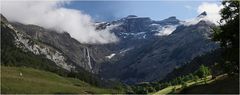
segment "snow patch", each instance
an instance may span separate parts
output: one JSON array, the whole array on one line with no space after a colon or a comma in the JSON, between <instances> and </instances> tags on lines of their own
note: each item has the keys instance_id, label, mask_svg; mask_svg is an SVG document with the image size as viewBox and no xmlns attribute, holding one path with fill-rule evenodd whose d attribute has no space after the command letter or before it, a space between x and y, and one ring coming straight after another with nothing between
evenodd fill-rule
<instances>
[{"instance_id":1,"label":"snow patch","mask_svg":"<svg viewBox=\"0 0 240 95\"><path fill-rule=\"evenodd\" d=\"M108 57L107 55L106 58L110 59L116 55L114 52L112 55L111 53Z\"/></svg>"},{"instance_id":2,"label":"snow patch","mask_svg":"<svg viewBox=\"0 0 240 95\"><path fill-rule=\"evenodd\" d=\"M119 52L121 54L126 52L134 48L128 48Z\"/></svg>"},{"instance_id":3,"label":"snow patch","mask_svg":"<svg viewBox=\"0 0 240 95\"><path fill-rule=\"evenodd\" d=\"M161 36L165 36L170 34L174 31L177 29L175 28L179 25L167 25L165 26L157 33L154 35Z\"/></svg>"}]
</instances>

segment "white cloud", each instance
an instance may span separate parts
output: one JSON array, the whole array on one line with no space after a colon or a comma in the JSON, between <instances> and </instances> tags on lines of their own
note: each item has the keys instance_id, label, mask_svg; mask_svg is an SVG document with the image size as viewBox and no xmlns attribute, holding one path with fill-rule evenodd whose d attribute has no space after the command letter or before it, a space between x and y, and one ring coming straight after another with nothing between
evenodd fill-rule
<instances>
[{"instance_id":1,"label":"white cloud","mask_svg":"<svg viewBox=\"0 0 240 95\"><path fill-rule=\"evenodd\" d=\"M219 11L224 7L221 5L217 5L219 4L213 3L203 2L198 8L197 12L200 14L201 13L205 11L206 11L207 15L206 19L210 21L216 23L214 24L218 24L218 23L221 18L220 14L219 16Z\"/></svg>"},{"instance_id":2,"label":"white cloud","mask_svg":"<svg viewBox=\"0 0 240 95\"><path fill-rule=\"evenodd\" d=\"M165 26L155 35L160 36L165 36L170 34L174 31L176 30L177 25L173 26L174 25L168 25L166 26Z\"/></svg>"},{"instance_id":3,"label":"white cloud","mask_svg":"<svg viewBox=\"0 0 240 95\"><path fill-rule=\"evenodd\" d=\"M5 1L1 1L2 5L1 9L1 13L9 20L11 21L15 21L26 24L35 24L49 29L53 29L58 31L61 32L68 32L72 37L76 39L82 43L107 43L114 42L118 41L118 39L114 34L109 32L110 28L106 30L98 31L95 30L94 24L91 17L89 15L85 14L78 10L65 8L64 9L63 5L70 2L70 1L57 0L47 1L49 0L37 1L30 0L20 1L9 1L3 0Z\"/></svg>"},{"instance_id":4,"label":"white cloud","mask_svg":"<svg viewBox=\"0 0 240 95\"><path fill-rule=\"evenodd\" d=\"M203 20L206 21L210 21L206 18L208 17L196 17L198 18L193 18L185 20L184 22L180 22L181 24L187 26L194 25L198 23Z\"/></svg>"}]
</instances>

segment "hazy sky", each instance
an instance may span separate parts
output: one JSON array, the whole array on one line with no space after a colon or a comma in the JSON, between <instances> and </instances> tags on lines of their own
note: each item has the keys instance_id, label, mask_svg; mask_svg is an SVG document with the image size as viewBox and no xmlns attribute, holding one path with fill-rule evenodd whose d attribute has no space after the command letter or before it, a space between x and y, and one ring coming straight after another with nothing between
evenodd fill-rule
<instances>
[{"instance_id":1,"label":"hazy sky","mask_svg":"<svg viewBox=\"0 0 240 95\"><path fill-rule=\"evenodd\" d=\"M199 13L197 11L199 6L203 3L215 3L219 5L221 4L220 0L194 0L188 0L190 1L184 0L180 0L176 1L172 0L164 0L160 1L73 1L66 5L64 6L68 8L78 9L87 14L91 15L91 16L94 20L101 21L107 21L121 18L131 14L139 16L143 16L150 17L155 20L159 20L164 19L170 16L175 16L178 18L183 20L196 17Z\"/></svg>"}]
</instances>

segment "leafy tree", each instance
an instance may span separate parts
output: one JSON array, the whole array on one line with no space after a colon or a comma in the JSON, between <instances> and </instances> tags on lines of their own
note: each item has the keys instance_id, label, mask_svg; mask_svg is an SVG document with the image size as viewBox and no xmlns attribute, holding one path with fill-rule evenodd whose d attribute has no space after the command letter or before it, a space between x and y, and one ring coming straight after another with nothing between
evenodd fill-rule
<instances>
[{"instance_id":1,"label":"leafy tree","mask_svg":"<svg viewBox=\"0 0 240 95\"><path fill-rule=\"evenodd\" d=\"M224 70L230 74L233 73L238 73L239 69L239 54L238 56L239 50L239 3L240 1L238 0L226 0L222 2L222 4L224 7L220 12L221 18L220 23L221 23L219 27L215 28L213 31L213 40L215 41L219 41L221 46L222 49L223 47L224 53L223 52L224 57L224 63L223 61Z\"/></svg>"},{"instance_id":2,"label":"leafy tree","mask_svg":"<svg viewBox=\"0 0 240 95\"><path fill-rule=\"evenodd\" d=\"M194 76L191 72L189 75L189 80L194 80Z\"/></svg>"},{"instance_id":3,"label":"leafy tree","mask_svg":"<svg viewBox=\"0 0 240 95\"><path fill-rule=\"evenodd\" d=\"M203 78L207 77L207 76L211 75L211 72L209 68L204 66L205 65L201 65L200 67L195 73L198 77Z\"/></svg>"},{"instance_id":4,"label":"leafy tree","mask_svg":"<svg viewBox=\"0 0 240 95\"><path fill-rule=\"evenodd\" d=\"M187 83L185 81L182 85L183 88L186 88L187 87Z\"/></svg>"},{"instance_id":5,"label":"leafy tree","mask_svg":"<svg viewBox=\"0 0 240 95\"><path fill-rule=\"evenodd\" d=\"M148 91L145 87L137 86L136 91L137 94L147 94L148 92Z\"/></svg>"},{"instance_id":6,"label":"leafy tree","mask_svg":"<svg viewBox=\"0 0 240 95\"><path fill-rule=\"evenodd\" d=\"M195 75L193 80L196 82L200 79L199 78L197 75Z\"/></svg>"},{"instance_id":7,"label":"leafy tree","mask_svg":"<svg viewBox=\"0 0 240 95\"><path fill-rule=\"evenodd\" d=\"M209 68L204 66L205 65L201 65L199 69L200 70L197 70L195 74L199 77L204 79L205 85L207 81L207 76L211 75L211 72Z\"/></svg>"},{"instance_id":8,"label":"leafy tree","mask_svg":"<svg viewBox=\"0 0 240 95\"><path fill-rule=\"evenodd\" d=\"M155 87L154 89L151 85L150 87L147 87L148 93L155 92L156 92Z\"/></svg>"},{"instance_id":9,"label":"leafy tree","mask_svg":"<svg viewBox=\"0 0 240 95\"><path fill-rule=\"evenodd\" d=\"M176 91L176 87L172 88L172 89L171 93L175 93Z\"/></svg>"},{"instance_id":10,"label":"leafy tree","mask_svg":"<svg viewBox=\"0 0 240 95\"><path fill-rule=\"evenodd\" d=\"M159 85L158 83L155 87L156 92L157 91L162 89L161 86L160 82Z\"/></svg>"},{"instance_id":11,"label":"leafy tree","mask_svg":"<svg viewBox=\"0 0 240 95\"><path fill-rule=\"evenodd\" d=\"M129 94L134 94L134 90L133 89L131 86L126 85L126 93Z\"/></svg>"}]
</instances>

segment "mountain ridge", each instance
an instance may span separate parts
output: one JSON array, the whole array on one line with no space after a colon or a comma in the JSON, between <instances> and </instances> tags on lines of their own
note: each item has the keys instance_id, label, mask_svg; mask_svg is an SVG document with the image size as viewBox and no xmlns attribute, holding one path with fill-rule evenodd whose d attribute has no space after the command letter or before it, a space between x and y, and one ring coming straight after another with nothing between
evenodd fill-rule
<instances>
[{"instance_id":1,"label":"mountain ridge","mask_svg":"<svg viewBox=\"0 0 240 95\"><path fill-rule=\"evenodd\" d=\"M10 23L18 30L33 38L33 39L41 42L45 44L49 45L63 53L66 58L66 62L70 63L78 68L78 66L90 72L95 74L99 74L102 78L107 79L121 81L125 83L135 83L147 81L151 81L160 80L176 66L180 66L186 61L190 60L198 55L216 48L218 46L207 38L211 33L210 32L212 24L202 20L195 25L188 26L182 25L180 20L173 16L168 18L161 21L156 21L152 20L148 17L139 17L132 15L129 16L115 21L102 23L98 23L96 29L101 30L105 29L111 25L118 25L109 31L113 33L118 37L119 37L120 41L116 43L98 45L90 44L83 44L74 39L67 33L60 33L37 26L33 25L25 25L20 23L12 22ZM172 28L168 26L175 26L177 29L172 30L170 34L163 36L157 36L156 33L162 32L163 28L164 29ZM183 50L182 52L178 51L184 48L189 48L189 50ZM196 53L193 49L199 50L197 54L193 54ZM167 69L163 72L160 70L161 68ZM188 45L192 43L192 46ZM172 57L177 56L179 57Z\"/></svg>"}]
</instances>

